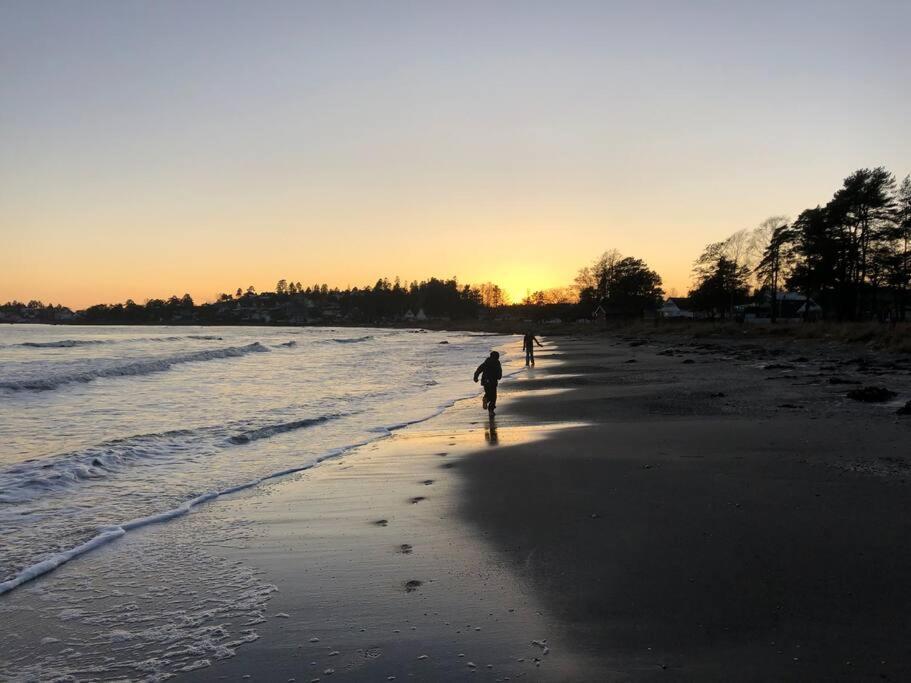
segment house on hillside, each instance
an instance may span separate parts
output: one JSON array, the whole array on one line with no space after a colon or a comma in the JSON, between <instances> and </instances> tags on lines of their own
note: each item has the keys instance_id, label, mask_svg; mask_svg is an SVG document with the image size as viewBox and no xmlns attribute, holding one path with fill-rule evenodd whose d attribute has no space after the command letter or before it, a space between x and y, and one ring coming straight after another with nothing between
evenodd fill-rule
<instances>
[{"instance_id":1,"label":"house on hillside","mask_svg":"<svg viewBox=\"0 0 911 683\"><path fill-rule=\"evenodd\" d=\"M689 298L683 297L669 297L657 311L658 318L679 319L692 319L696 317L691 305Z\"/></svg>"}]
</instances>

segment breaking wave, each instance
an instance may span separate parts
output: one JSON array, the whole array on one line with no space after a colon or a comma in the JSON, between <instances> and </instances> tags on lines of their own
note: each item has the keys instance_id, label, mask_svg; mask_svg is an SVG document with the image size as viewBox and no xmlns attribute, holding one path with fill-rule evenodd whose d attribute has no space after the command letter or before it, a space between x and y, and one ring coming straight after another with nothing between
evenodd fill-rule
<instances>
[{"instance_id":1,"label":"breaking wave","mask_svg":"<svg viewBox=\"0 0 911 683\"><path fill-rule=\"evenodd\" d=\"M291 431L311 427L341 417L340 413L331 415L326 415L315 418L310 418L272 425L270 425L233 435L228 439L231 443L239 445Z\"/></svg>"},{"instance_id":2,"label":"breaking wave","mask_svg":"<svg viewBox=\"0 0 911 683\"><path fill-rule=\"evenodd\" d=\"M172 342L186 339L199 340L222 340L222 337L213 335L185 335L181 336L164 336L123 339L68 339L44 342L26 342L10 345L31 348L70 348L83 346L104 345L149 342Z\"/></svg>"},{"instance_id":3,"label":"breaking wave","mask_svg":"<svg viewBox=\"0 0 911 683\"><path fill-rule=\"evenodd\" d=\"M99 378L134 376L166 371L174 366L185 363L239 357L251 353L269 352L268 348L257 341L248 345L184 353L170 356L125 362L111 366L106 366L73 373L56 375L42 378L32 378L8 381L0 381L0 388L14 391L29 390L39 391L55 389L66 384L91 382Z\"/></svg>"},{"instance_id":4,"label":"breaking wave","mask_svg":"<svg viewBox=\"0 0 911 683\"><path fill-rule=\"evenodd\" d=\"M331 342L338 343L355 343L364 342L373 339L373 335L368 335L366 336L357 337L351 338L335 338L330 340Z\"/></svg>"},{"instance_id":5,"label":"breaking wave","mask_svg":"<svg viewBox=\"0 0 911 683\"><path fill-rule=\"evenodd\" d=\"M312 427L342 417L342 414L331 414L274 424L267 424L226 436L233 429L221 425L137 435L113 440L50 458L35 459L18 463L0 471L0 505L25 502L73 485L110 476L125 466L142 461L157 462L192 451L195 457L202 457L234 445L241 445L296 430Z\"/></svg>"}]
</instances>

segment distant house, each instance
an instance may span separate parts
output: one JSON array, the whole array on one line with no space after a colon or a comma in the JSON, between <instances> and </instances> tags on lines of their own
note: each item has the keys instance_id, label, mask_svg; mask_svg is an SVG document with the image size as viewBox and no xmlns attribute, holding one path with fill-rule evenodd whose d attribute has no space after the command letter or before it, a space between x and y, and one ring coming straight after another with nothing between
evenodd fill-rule
<instances>
[{"instance_id":1,"label":"distant house","mask_svg":"<svg viewBox=\"0 0 911 683\"><path fill-rule=\"evenodd\" d=\"M691 305L689 298L681 297L669 297L657 311L658 318L685 319L692 319L696 317Z\"/></svg>"},{"instance_id":2,"label":"distant house","mask_svg":"<svg viewBox=\"0 0 911 683\"><path fill-rule=\"evenodd\" d=\"M801 322L805 320L815 320L822 316L822 309L812 298L808 298L801 294L793 292L779 292L776 297L778 302L777 313L777 319L786 322ZM771 295L766 291L759 303L743 306L742 314L744 322L757 323L764 323L771 322L772 312L772 304Z\"/></svg>"}]
</instances>

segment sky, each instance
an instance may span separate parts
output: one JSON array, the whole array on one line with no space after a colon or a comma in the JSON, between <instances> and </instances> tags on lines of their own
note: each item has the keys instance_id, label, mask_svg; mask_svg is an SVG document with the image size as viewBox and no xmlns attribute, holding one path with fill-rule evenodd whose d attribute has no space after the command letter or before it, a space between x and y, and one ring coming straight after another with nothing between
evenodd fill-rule
<instances>
[{"instance_id":1,"label":"sky","mask_svg":"<svg viewBox=\"0 0 911 683\"><path fill-rule=\"evenodd\" d=\"M776 214L791 215L828 200L846 175L858 168L883 165L901 177L911 172L910 1L752 1L434 2L96 0L92 2L0 0L0 301L38 299L74 306L190 293L198 302L248 285L271 290L278 278L340 287L371 284L379 277L410 279L457 276L461 282L499 282L515 300L531 290L570 284L577 270L610 248L643 259L663 277L666 290L685 294L693 261L704 245Z\"/></svg>"}]
</instances>

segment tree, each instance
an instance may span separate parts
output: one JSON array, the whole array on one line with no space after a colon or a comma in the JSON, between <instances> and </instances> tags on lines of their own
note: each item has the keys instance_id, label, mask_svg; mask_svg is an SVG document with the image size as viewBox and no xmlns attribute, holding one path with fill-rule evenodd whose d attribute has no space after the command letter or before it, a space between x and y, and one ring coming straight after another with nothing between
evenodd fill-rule
<instances>
[{"instance_id":1,"label":"tree","mask_svg":"<svg viewBox=\"0 0 911 683\"><path fill-rule=\"evenodd\" d=\"M254 296L256 294L256 290L254 286L250 285L247 289L246 291L246 295L250 296Z\"/></svg>"},{"instance_id":2,"label":"tree","mask_svg":"<svg viewBox=\"0 0 911 683\"><path fill-rule=\"evenodd\" d=\"M872 255L878 252L879 243L884 239L894 218L895 208L895 177L883 167L872 169L860 169L846 178L827 206L831 227L840 234L843 250L841 263L843 276L841 299L841 313L853 318L861 317L863 308L863 290L868 281Z\"/></svg>"},{"instance_id":3,"label":"tree","mask_svg":"<svg viewBox=\"0 0 911 683\"><path fill-rule=\"evenodd\" d=\"M284 279L280 279L276 284L276 294L283 295L287 293L288 287L287 281Z\"/></svg>"},{"instance_id":4,"label":"tree","mask_svg":"<svg viewBox=\"0 0 911 683\"><path fill-rule=\"evenodd\" d=\"M528 305L537 306L559 304L572 304L578 302L578 297L573 287L555 287L530 293L522 301L523 305Z\"/></svg>"},{"instance_id":5,"label":"tree","mask_svg":"<svg viewBox=\"0 0 911 683\"><path fill-rule=\"evenodd\" d=\"M509 305L509 296L497 284L487 282L480 285L477 288L478 295L483 306L489 308L496 308Z\"/></svg>"},{"instance_id":6,"label":"tree","mask_svg":"<svg viewBox=\"0 0 911 683\"><path fill-rule=\"evenodd\" d=\"M896 207L893 224L887 229L886 235L888 242L887 252L885 256L888 283L896 289L895 306L899 317L903 322L906 318L906 311L908 300L908 290L911 285L911 176L906 176L899 187L896 198Z\"/></svg>"},{"instance_id":7,"label":"tree","mask_svg":"<svg viewBox=\"0 0 911 683\"><path fill-rule=\"evenodd\" d=\"M790 232L791 248L796 257L794 265L786 280L788 286L802 292L808 301L812 295L825 310L838 290L844 278L844 271L840 236L832 230L827 207L818 206L802 212L795 221Z\"/></svg>"},{"instance_id":8,"label":"tree","mask_svg":"<svg viewBox=\"0 0 911 683\"><path fill-rule=\"evenodd\" d=\"M771 295L771 319L774 324L777 319L779 304L779 284L783 282L789 271L789 246L793 237L787 224L782 224L772 229L760 260L754 269L762 285L768 287Z\"/></svg>"},{"instance_id":9,"label":"tree","mask_svg":"<svg viewBox=\"0 0 911 683\"><path fill-rule=\"evenodd\" d=\"M755 228L749 232L749 242L746 251L746 258L743 264L749 267L758 275L757 269L758 265L764 258L775 229L782 225L790 223L790 219L786 216L782 215L774 215L765 219ZM762 282L758 280L757 285L762 286Z\"/></svg>"},{"instance_id":10,"label":"tree","mask_svg":"<svg viewBox=\"0 0 911 683\"><path fill-rule=\"evenodd\" d=\"M593 310L600 305L613 314L624 317L638 317L646 310L657 308L663 299L662 281L659 275L648 267L642 260L632 257L624 257L616 248L607 251L589 267L582 268L576 276L573 288L577 293L578 302L586 308ZM563 295L569 294L564 290Z\"/></svg>"},{"instance_id":11,"label":"tree","mask_svg":"<svg viewBox=\"0 0 911 683\"><path fill-rule=\"evenodd\" d=\"M734 309L738 302L745 300L749 289L748 280L751 269L739 263L729 256L729 245L726 240L708 245L695 263L693 271L696 279L696 285L689 295L695 306L701 310L717 312L723 320L728 312L733 315Z\"/></svg>"}]
</instances>

